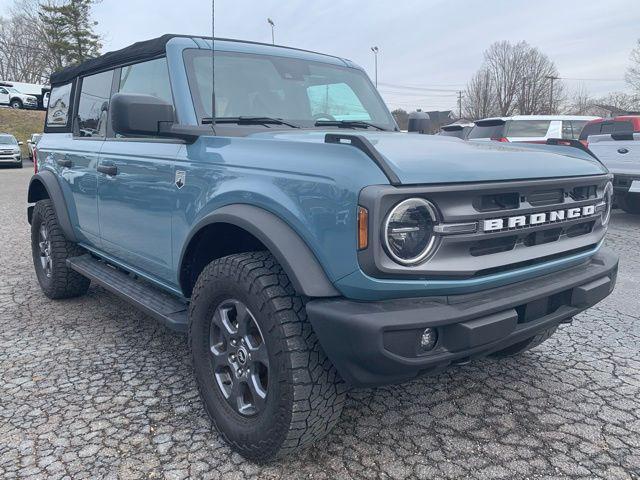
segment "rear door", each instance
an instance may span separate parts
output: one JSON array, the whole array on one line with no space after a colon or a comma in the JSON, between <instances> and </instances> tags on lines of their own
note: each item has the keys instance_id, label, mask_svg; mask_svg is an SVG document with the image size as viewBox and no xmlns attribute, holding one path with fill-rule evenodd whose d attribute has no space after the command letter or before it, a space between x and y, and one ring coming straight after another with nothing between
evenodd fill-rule
<instances>
[{"instance_id":1,"label":"rear door","mask_svg":"<svg viewBox=\"0 0 640 480\"><path fill-rule=\"evenodd\" d=\"M100 247L100 238L97 197L98 177L97 166L100 152L105 138L110 94L112 86L113 70L81 78L79 82L79 91L77 97L77 107L73 124L72 141L65 141L65 149L55 152L55 163L59 172L59 176L65 184L65 190L72 197L70 202L75 208L75 219L78 230L84 238L85 242L95 247ZM52 102L49 113L54 118L60 110L56 102Z\"/></svg>"},{"instance_id":2,"label":"rear door","mask_svg":"<svg viewBox=\"0 0 640 480\"><path fill-rule=\"evenodd\" d=\"M147 273L160 280L173 281L171 241L172 237L172 216L177 188L175 184L175 160L182 143L176 140L145 137L125 137L110 133L102 149L99 168L112 172L99 175L98 198L101 237L104 251L127 263L131 267ZM161 58L116 69L114 92L146 94L155 96L168 102L173 103L166 59Z\"/></svg>"}]
</instances>

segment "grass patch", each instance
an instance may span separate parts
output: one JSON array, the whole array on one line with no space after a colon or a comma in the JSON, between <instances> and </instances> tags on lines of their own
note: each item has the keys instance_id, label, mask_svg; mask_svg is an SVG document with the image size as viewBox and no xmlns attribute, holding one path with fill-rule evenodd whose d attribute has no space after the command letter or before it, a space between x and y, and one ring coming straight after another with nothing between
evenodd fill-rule
<instances>
[{"instance_id":1,"label":"grass patch","mask_svg":"<svg viewBox=\"0 0 640 480\"><path fill-rule=\"evenodd\" d=\"M30 138L32 133L42 133L44 125L45 111L39 111L5 108L0 108L0 133L8 133L14 135L18 141L24 142L21 148L23 158L28 158L28 152L26 143Z\"/></svg>"}]
</instances>

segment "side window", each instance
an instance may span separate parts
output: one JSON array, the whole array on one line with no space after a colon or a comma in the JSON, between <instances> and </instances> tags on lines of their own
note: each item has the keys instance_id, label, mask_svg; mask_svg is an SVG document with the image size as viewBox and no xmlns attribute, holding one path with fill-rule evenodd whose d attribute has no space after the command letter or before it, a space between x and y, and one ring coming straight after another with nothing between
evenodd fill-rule
<instances>
[{"instance_id":1,"label":"side window","mask_svg":"<svg viewBox=\"0 0 640 480\"><path fill-rule=\"evenodd\" d=\"M573 133L572 125L570 121L563 120L562 123L562 139L565 139L570 140L574 138Z\"/></svg>"},{"instance_id":2,"label":"side window","mask_svg":"<svg viewBox=\"0 0 640 480\"><path fill-rule=\"evenodd\" d=\"M572 121L573 136L574 140L579 138L582 131L587 122L588 121L578 121L574 120L575 121Z\"/></svg>"},{"instance_id":3,"label":"side window","mask_svg":"<svg viewBox=\"0 0 640 480\"><path fill-rule=\"evenodd\" d=\"M550 121L538 120L515 120L510 122L507 137L542 137L546 136L550 125Z\"/></svg>"},{"instance_id":4,"label":"side window","mask_svg":"<svg viewBox=\"0 0 640 480\"><path fill-rule=\"evenodd\" d=\"M307 95L309 99L311 114L321 120L329 119L327 115L333 116L336 120L360 120L369 121L371 118L353 90L345 83L334 83L336 84L314 85L307 88Z\"/></svg>"},{"instance_id":5,"label":"side window","mask_svg":"<svg viewBox=\"0 0 640 480\"><path fill-rule=\"evenodd\" d=\"M46 120L47 127L64 127L68 125L69 110L71 98L72 83L67 83L69 84L54 87L51 91L49 98L48 108Z\"/></svg>"},{"instance_id":6,"label":"side window","mask_svg":"<svg viewBox=\"0 0 640 480\"><path fill-rule=\"evenodd\" d=\"M153 60L124 67L121 69L119 92L126 93L146 94L154 96L169 103L173 104L173 100L166 58L160 58Z\"/></svg>"},{"instance_id":7,"label":"side window","mask_svg":"<svg viewBox=\"0 0 640 480\"><path fill-rule=\"evenodd\" d=\"M101 138L106 136L109 104L113 75L113 71L109 71L85 77L82 80L77 116L78 121L76 134L81 137L93 137Z\"/></svg>"},{"instance_id":8,"label":"side window","mask_svg":"<svg viewBox=\"0 0 640 480\"><path fill-rule=\"evenodd\" d=\"M0 94L7 94L9 93L6 89L2 88L0 88Z\"/></svg>"}]
</instances>

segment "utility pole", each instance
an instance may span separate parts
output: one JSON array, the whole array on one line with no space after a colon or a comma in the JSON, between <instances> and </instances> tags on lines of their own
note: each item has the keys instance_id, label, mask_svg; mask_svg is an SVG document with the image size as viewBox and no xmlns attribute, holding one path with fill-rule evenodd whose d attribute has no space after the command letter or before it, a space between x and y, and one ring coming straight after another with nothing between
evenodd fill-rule
<instances>
[{"instance_id":1,"label":"utility pole","mask_svg":"<svg viewBox=\"0 0 640 480\"><path fill-rule=\"evenodd\" d=\"M463 118L462 117L462 98L463 92L464 91L460 90L458 92L458 101L459 119Z\"/></svg>"},{"instance_id":2,"label":"utility pole","mask_svg":"<svg viewBox=\"0 0 640 480\"><path fill-rule=\"evenodd\" d=\"M550 101L549 114L553 114L553 103L554 85L554 81L558 79L559 79L559 77L551 75L547 75L549 76L545 76L545 78L550 80L551 81L550 90Z\"/></svg>"},{"instance_id":3,"label":"utility pole","mask_svg":"<svg viewBox=\"0 0 640 480\"><path fill-rule=\"evenodd\" d=\"M379 49L377 46L373 46L372 48L371 46L371 50L374 54L375 62L375 85L377 89L378 83L378 57Z\"/></svg>"},{"instance_id":4,"label":"utility pole","mask_svg":"<svg viewBox=\"0 0 640 480\"><path fill-rule=\"evenodd\" d=\"M274 21L270 18L268 18L267 21L270 26L271 26L272 40L272 44L275 45L274 30L275 25Z\"/></svg>"}]
</instances>

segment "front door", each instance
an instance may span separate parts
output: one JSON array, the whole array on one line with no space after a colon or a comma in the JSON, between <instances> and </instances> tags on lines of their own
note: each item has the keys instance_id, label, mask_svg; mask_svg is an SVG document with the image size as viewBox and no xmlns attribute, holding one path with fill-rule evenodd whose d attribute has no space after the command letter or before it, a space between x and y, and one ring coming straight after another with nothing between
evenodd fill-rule
<instances>
[{"instance_id":1,"label":"front door","mask_svg":"<svg viewBox=\"0 0 640 480\"><path fill-rule=\"evenodd\" d=\"M172 140L156 138L127 138L114 134L110 134L102 149L99 167L98 203L101 237L104 252L125 262L129 266L167 283L175 282L172 266L172 216L177 188L175 184L175 162L181 144ZM114 84L114 92L152 95L168 102L173 103L166 59L160 58L117 69Z\"/></svg>"},{"instance_id":2,"label":"front door","mask_svg":"<svg viewBox=\"0 0 640 480\"><path fill-rule=\"evenodd\" d=\"M8 91L5 88L1 87L0 88L0 104L9 104L10 100L10 96Z\"/></svg>"}]
</instances>

